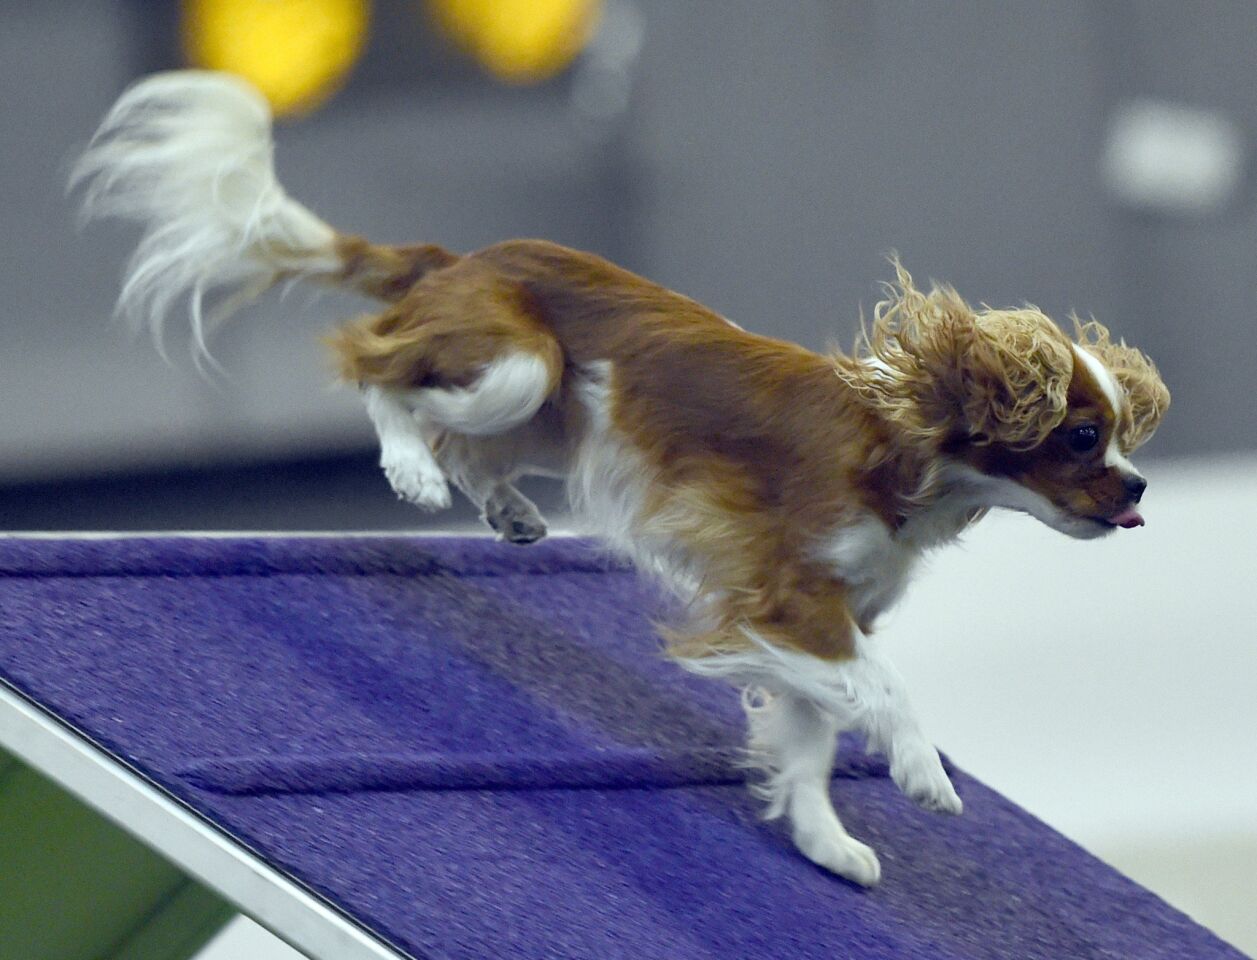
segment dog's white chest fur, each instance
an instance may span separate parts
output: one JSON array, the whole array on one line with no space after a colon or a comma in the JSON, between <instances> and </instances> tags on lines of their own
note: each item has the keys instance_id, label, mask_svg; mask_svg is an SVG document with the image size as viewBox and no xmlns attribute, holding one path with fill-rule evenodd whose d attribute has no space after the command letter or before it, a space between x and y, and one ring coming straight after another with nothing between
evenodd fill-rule
<instances>
[{"instance_id":1,"label":"dog's white chest fur","mask_svg":"<svg viewBox=\"0 0 1257 960\"><path fill-rule=\"evenodd\" d=\"M871 513L835 532L821 548L821 557L848 587L851 613L858 624L869 625L901 597L923 552L954 539L969 523L969 506L959 497L948 497L895 532Z\"/></svg>"},{"instance_id":2,"label":"dog's white chest fur","mask_svg":"<svg viewBox=\"0 0 1257 960\"><path fill-rule=\"evenodd\" d=\"M920 553L918 547L900 542L880 519L870 514L853 524L846 526L831 537L821 550L821 557L847 585L850 591L849 602L853 617L859 624L870 624L882 612L896 602L903 593Z\"/></svg>"}]
</instances>

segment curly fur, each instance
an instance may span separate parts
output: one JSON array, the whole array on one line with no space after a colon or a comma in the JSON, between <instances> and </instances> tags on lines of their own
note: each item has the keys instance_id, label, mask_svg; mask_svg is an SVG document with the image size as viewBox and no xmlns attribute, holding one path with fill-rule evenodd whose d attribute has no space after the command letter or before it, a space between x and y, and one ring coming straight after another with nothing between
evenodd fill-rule
<instances>
[{"instance_id":1,"label":"curly fur","mask_svg":"<svg viewBox=\"0 0 1257 960\"><path fill-rule=\"evenodd\" d=\"M864 329L853 358L834 357L838 376L881 409L882 414L916 438L936 446L954 436L979 445L999 443L1016 450L1035 449L1063 420L1074 361L1069 340L1049 318L1032 306L1018 310L974 309L949 286L934 285L927 294L917 289L908 271L895 259L896 283L887 287L888 298L876 304L872 326Z\"/></svg>"}]
</instances>

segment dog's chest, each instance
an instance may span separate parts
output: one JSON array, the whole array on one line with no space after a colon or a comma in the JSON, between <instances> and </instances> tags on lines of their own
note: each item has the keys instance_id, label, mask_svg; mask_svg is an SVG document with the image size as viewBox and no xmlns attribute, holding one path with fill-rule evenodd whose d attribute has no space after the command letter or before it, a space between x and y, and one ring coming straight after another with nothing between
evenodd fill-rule
<instances>
[{"instance_id":1,"label":"dog's chest","mask_svg":"<svg viewBox=\"0 0 1257 960\"><path fill-rule=\"evenodd\" d=\"M870 514L834 532L822 548L822 556L834 572L848 586L851 611L858 624L867 627L901 597L922 554L927 550L952 541L971 523L971 510L958 498L948 498L895 532L875 516Z\"/></svg>"},{"instance_id":2,"label":"dog's chest","mask_svg":"<svg viewBox=\"0 0 1257 960\"><path fill-rule=\"evenodd\" d=\"M822 549L822 558L847 586L852 615L861 626L868 626L883 612L897 601L906 587L921 552L915 545L903 543L894 537L889 528L876 517L868 516L834 533Z\"/></svg>"}]
</instances>

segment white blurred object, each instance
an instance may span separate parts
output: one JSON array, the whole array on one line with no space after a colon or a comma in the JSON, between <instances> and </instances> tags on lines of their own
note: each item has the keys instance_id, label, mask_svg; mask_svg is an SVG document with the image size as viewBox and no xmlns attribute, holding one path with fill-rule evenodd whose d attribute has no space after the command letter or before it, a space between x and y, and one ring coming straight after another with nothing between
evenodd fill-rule
<instances>
[{"instance_id":1,"label":"white blurred object","mask_svg":"<svg viewBox=\"0 0 1257 960\"><path fill-rule=\"evenodd\" d=\"M1179 215L1202 215L1219 211L1234 201L1242 184L1247 158L1247 148L1243 132L1235 121L1219 112L1143 98L1118 107L1110 120L1102 162L1102 174L1106 187L1124 204L1151 211Z\"/></svg>"},{"instance_id":2,"label":"white blurred object","mask_svg":"<svg viewBox=\"0 0 1257 960\"><path fill-rule=\"evenodd\" d=\"M613 121L627 111L630 104L635 70L645 38L645 19L635 0L608 0L603 9L601 22L596 33L583 53L574 74L571 92L572 102L578 114L586 119L601 123Z\"/></svg>"}]
</instances>

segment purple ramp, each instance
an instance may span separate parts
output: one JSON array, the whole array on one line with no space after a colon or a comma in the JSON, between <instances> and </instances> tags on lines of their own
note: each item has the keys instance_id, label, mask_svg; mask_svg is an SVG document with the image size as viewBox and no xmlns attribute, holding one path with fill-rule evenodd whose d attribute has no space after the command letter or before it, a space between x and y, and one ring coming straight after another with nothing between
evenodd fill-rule
<instances>
[{"instance_id":1,"label":"purple ramp","mask_svg":"<svg viewBox=\"0 0 1257 960\"><path fill-rule=\"evenodd\" d=\"M522 550L479 539L326 538L252 539L161 538L92 541L0 540L0 678L207 818L235 840L416 958L945 958L1241 960L1241 954L962 771L951 771L966 805L960 819L921 813L894 789L883 762L843 742L832 790L844 819L883 859L883 883L869 892L834 878L798 857L779 825L761 823L736 762L742 722L734 690L688 676L665 660L649 623L662 607L649 586L581 540L553 540Z\"/></svg>"}]
</instances>

